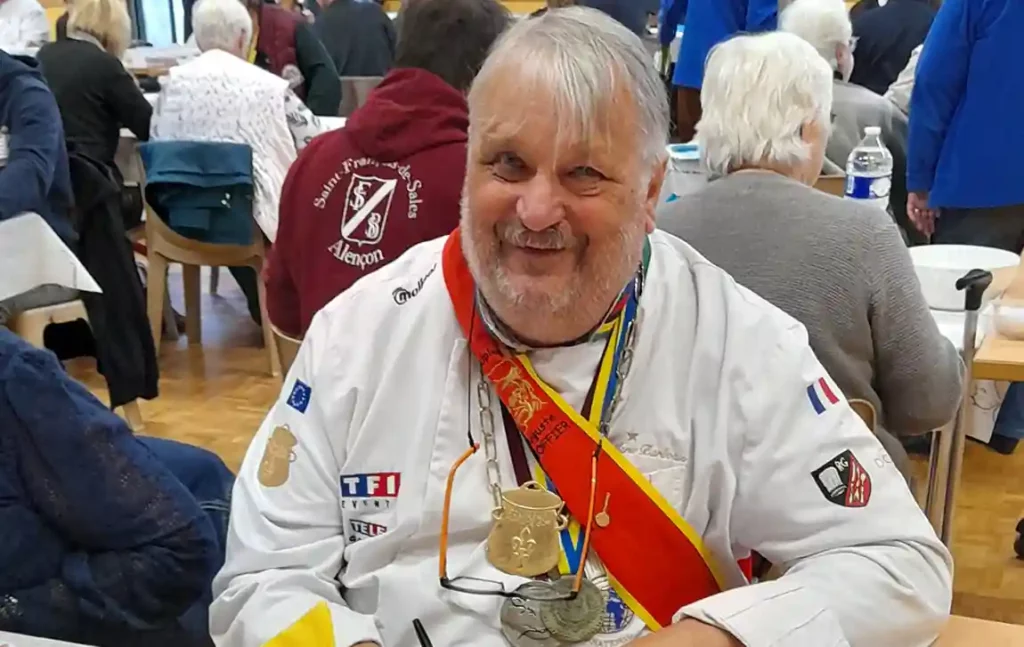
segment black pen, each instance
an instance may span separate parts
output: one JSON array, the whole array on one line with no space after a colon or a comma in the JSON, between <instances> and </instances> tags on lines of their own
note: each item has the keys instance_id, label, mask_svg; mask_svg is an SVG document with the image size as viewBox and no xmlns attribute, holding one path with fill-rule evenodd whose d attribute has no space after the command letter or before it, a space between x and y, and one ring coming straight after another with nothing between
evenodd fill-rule
<instances>
[{"instance_id":1,"label":"black pen","mask_svg":"<svg viewBox=\"0 0 1024 647\"><path fill-rule=\"evenodd\" d=\"M432 647L432 644L428 635L421 621L418 618L413 620L413 624L415 632L421 647Z\"/></svg>"}]
</instances>

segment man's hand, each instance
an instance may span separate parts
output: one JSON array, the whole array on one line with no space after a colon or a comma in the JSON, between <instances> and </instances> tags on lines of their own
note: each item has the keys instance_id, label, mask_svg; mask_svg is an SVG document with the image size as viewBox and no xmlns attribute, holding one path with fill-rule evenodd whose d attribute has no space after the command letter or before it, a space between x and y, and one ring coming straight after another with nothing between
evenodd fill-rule
<instances>
[{"instance_id":1,"label":"man's hand","mask_svg":"<svg viewBox=\"0 0 1024 647\"><path fill-rule=\"evenodd\" d=\"M928 208L928 194L920 192L912 192L908 194L907 207L907 214L917 229L923 234L930 237L934 232L934 226L936 215L936 210Z\"/></svg>"},{"instance_id":2,"label":"man's hand","mask_svg":"<svg viewBox=\"0 0 1024 647\"><path fill-rule=\"evenodd\" d=\"M710 625L689 618L652 634L629 643L629 647L743 647L742 643L726 632Z\"/></svg>"}]
</instances>

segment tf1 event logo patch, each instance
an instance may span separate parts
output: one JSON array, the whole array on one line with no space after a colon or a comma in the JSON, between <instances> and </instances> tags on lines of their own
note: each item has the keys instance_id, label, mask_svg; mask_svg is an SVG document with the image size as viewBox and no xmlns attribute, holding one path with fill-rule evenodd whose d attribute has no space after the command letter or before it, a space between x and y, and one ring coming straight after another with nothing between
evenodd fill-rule
<instances>
[{"instance_id":1,"label":"tf1 event logo patch","mask_svg":"<svg viewBox=\"0 0 1024 647\"><path fill-rule=\"evenodd\" d=\"M375 473L344 475L340 476L340 487L342 502L342 508L389 508L392 502L399 494L401 483L401 474L396 472Z\"/></svg>"}]
</instances>

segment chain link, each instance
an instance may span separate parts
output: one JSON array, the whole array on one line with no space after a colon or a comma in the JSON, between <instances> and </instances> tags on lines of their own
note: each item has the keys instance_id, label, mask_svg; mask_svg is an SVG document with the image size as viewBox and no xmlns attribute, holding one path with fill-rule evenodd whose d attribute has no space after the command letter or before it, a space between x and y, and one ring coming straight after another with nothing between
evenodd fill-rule
<instances>
[{"instance_id":1,"label":"chain link","mask_svg":"<svg viewBox=\"0 0 1024 647\"><path fill-rule=\"evenodd\" d=\"M501 508L501 486L500 471L497 459L496 443L493 414L491 407L492 398L491 389L481 374L481 378L477 384L477 392L480 422L483 438L484 451L486 459L488 482L494 502L495 508Z\"/></svg>"}]
</instances>

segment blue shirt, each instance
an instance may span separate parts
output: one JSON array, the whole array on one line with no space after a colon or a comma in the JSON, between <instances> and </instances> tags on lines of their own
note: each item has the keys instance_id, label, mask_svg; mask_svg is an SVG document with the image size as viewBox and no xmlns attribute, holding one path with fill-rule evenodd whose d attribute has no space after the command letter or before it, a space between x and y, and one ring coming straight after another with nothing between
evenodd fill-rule
<instances>
[{"instance_id":1,"label":"blue shirt","mask_svg":"<svg viewBox=\"0 0 1024 647\"><path fill-rule=\"evenodd\" d=\"M908 191L929 192L931 207L964 208L982 208L1024 204L1024 188L1019 157L1024 148L1024 128L1020 125L1024 111L1024 83L1020 83L1019 64L1024 58L1024 3L1019 0L945 0L935 19L918 63L911 101L907 179Z\"/></svg>"},{"instance_id":2,"label":"blue shirt","mask_svg":"<svg viewBox=\"0 0 1024 647\"><path fill-rule=\"evenodd\" d=\"M675 0L675 3L686 3L685 34L682 41L673 81L675 85L697 89L702 87L704 68L707 56L715 45L740 32L755 32L771 30L776 28L778 0L687 0Z\"/></svg>"}]
</instances>

